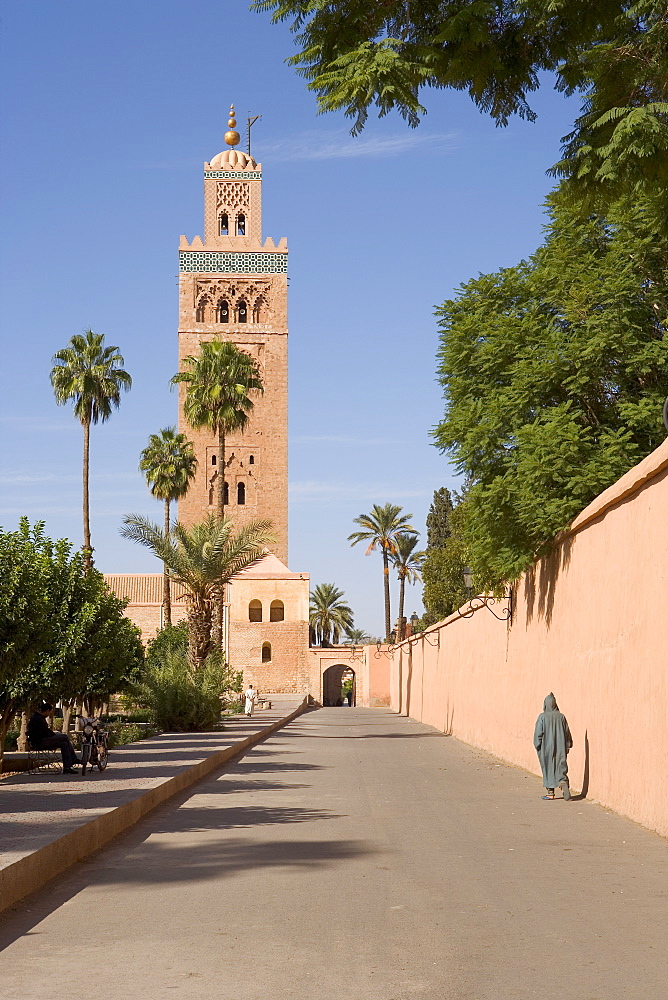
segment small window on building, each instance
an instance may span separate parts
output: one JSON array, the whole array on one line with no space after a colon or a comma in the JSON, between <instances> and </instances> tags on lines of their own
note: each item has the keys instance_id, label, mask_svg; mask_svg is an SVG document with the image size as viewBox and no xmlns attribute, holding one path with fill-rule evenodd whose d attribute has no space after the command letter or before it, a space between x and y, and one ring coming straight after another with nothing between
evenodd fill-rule
<instances>
[{"instance_id":1,"label":"small window on building","mask_svg":"<svg viewBox=\"0 0 668 1000\"><path fill-rule=\"evenodd\" d=\"M275 600L271 602L270 609L270 621L275 622L284 621L284 603L280 600Z\"/></svg>"},{"instance_id":2,"label":"small window on building","mask_svg":"<svg viewBox=\"0 0 668 1000\"><path fill-rule=\"evenodd\" d=\"M223 324L227 324L229 321L229 303L225 300L221 300L218 305L218 321Z\"/></svg>"},{"instance_id":3,"label":"small window on building","mask_svg":"<svg viewBox=\"0 0 668 1000\"><path fill-rule=\"evenodd\" d=\"M251 454L249 458L249 464L252 465L253 465L255 461L254 459L254 455Z\"/></svg>"},{"instance_id":4,"label":"small window on building","mask_svg":"<svg viewBox=\"0 0 668 1000\"><path fill-rule=\"evenodd\" d=\"M228 235L229 231L229 222L227 213L223 213L220 217L220 235Z\"/></svg>"},{"instance_id":5,"label":"small window on building","mask_svg":"<svg viewBox=\"0 0 668 1000\"><path fill-rule=\"evenodd\" d=\"M249 622L262 622L262 605L260 600L252 600L249 604Z\"/></svg>"},{"instance_id":6,"label":"small window on building","mask_svg":"<svg viewBox=\"0 0 668 1000\"><path fill-rule=\"evenodd\" d=\"M247 304L243 300L238 303L238 323L247 323Z\"/></svg>"},{"instance_id":7,"label":"small window on building","mask_svg":"<svg viewBox=\"0 0 668 1000\"><path fill-rule=\"evenodd\" d=\"M246 222L244 213L237 216L236 233L239 236L244 236L246 229Z\"/></svg>"},{"instance_id":8,"label":"small window on building","mask_svg":"<svg viewBox=\"0 0 668 1000\"><path fill-rule=\"evenodd\" d=\"M225 481L223 489L223 503L228 506L229 503L229 485Z\"/></svg>"},{"instance_id":9,"label":"small window on building","mask_svg":"<svg viewBox=\"0 0 668 1000\"><path fill-rule=\"evenodd\" d=\"M217 457L216 455L212 455L211 458L211 465L214 466L217 464Z\"/></svg>"},{"instance_id":10,"label":"small window on building","mask_svg":"<svg viewBox=\"0 0 668 1000\"><path fill-rule=\"evenodd\" d=\"M237 505L244 505L246 501L246 491L244 482L239 482L237 486Z\"/></svg>"},{"instance_id":11,"label":"small window on building","mask_svg":"<svg viewBox=\"0 0 668 1000\"><path fill-rule=\"evenodd\" d=\"M270 662L272 658L271 649L271 643L263 643L262 648L262 663Z\"/></svg>"}]
</instances>

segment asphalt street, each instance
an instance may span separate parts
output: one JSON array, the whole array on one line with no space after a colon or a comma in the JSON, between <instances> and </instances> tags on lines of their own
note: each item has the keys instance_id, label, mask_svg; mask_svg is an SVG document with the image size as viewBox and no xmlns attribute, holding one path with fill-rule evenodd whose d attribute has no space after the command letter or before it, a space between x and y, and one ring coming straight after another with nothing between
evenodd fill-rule
<instances>
[{"instance_id":1,"label":"asphalt street","mask_svg":"<svg viewBox=\"0 0 668 1000\"><path fill-rule=\"evenodd\" d=\"M104 850L0 917L0 997L4 1000L41 1000L62 994L117 1000L162 1000L169 997L227 1000L543 1000L647 1000L666 996L668 977L668 844L663 839L585 800L544 802L539 779L423 726L385 711L341 708L309 712L231 765L160 808Z\"/></svg>"}]
</instances>

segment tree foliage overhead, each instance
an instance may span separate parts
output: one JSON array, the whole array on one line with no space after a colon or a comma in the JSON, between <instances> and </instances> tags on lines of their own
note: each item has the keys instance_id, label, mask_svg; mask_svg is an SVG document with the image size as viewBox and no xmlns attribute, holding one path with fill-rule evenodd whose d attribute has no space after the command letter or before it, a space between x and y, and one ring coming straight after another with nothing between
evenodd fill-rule
<instances>
[{"instance_id":1,"label":"tree foliage overhead","mask_svg":"<svg viewBox=\"0 0 668 1000\"><path fill-rule=\"evenodd\" d=\"M668 240L655 238L641 207L617 207L607 222L594 216L582 221L570 207L553 198L545 243L527 262L466 282L455 299L447 300L438 310L441 330L438 374L446 399L445 417L433 432L437 445L449 452L472 484L463 505L463 534L479 588L517 576L589 501L664 440L660 408L668 390Z\"/></svg>"},{"instance_id":2,"label":"tree foliage overhead","mask_svg":"<svg viewBox=\"0 0 668 1000\"><path fill-rule=\"evenodd\" d=\"M381 117L395 108L414 128L425 111L419 93L426 87L465 90L478 107L504 126L515 113L530 120L536 117L528 102L544 70L554 74L558 90L583 95L582 111L571 134L564 139L564 158L555 168L581 197L595 197L601 204L610 204L624 191L642 191L665 209L667 203L668 153L668 15L665 2L642 0L633 4L619 0L379 0L257 0L252 7L261 12L271 11L274 21L290 21L301 50L290 59L315 93L321 111L343 110L354 121L353 134L361 131L374 104Z\"/></svg>"}]
</instances>

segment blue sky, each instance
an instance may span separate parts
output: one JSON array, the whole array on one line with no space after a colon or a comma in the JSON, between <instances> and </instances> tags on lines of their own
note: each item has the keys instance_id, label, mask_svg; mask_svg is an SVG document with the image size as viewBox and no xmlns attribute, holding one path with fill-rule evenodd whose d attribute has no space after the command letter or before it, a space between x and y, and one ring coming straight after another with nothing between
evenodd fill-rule
<instances>
[{"instance_id":1,"label":"blue sky","mask_svg":"<svg viewBox=\"0 0 668 1000\"><path fill-rule=\"evenodd\" d=\"M398 116L371 120L361 137L352 139L343 115L317 116L315 100L284 60L294 51L290 30L248 10L245 0L98 4L76 0L27 0L4 8L2 51L2 288L3 366L0 399L0 524L13 528L21 514L46 520L48 533L81 543L81 429L68 408L56 406L48 378L53 353L89 326L122 351L135 384L109 422L92 430L92 533L97 567L106 572L156 572L160 567L147 552L118 537L119 523L128 511L161 517L136 467L149 434L176 421L176 398L167 385L177 363L177 250L179 236L202 233L202 164L222 149L229 103L236 103L240 122L248 112L263 115L253 131L253 154L264 166L264 235L288 237L290 249L290 567L311 573L312 583L334 582L346 592L359 626L379 635L382 627L381 557L347 545L354 517L387 500L403 506L421 533L434 489L457 484L451 466L429 441L429 430L443 413L440 389L434 380L437 337L433 308L471 276L518 262L540 243L543 200L552 183L544 172L558 157L560 137L568 131L577 107L546 85L533 99L539 120L498 129L462 93L427 92L428 115L418 130L409 130ZM421 609L417 587L407 597L407 613Z\"/></svg>"}]
</instances>

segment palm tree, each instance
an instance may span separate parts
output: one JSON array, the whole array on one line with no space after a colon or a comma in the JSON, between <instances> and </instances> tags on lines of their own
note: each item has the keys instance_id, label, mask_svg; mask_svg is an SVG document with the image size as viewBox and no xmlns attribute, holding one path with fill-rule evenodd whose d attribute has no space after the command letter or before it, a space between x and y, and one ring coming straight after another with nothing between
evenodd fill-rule
<instances>
[{"instance_id":1,"label":"palm tree","mask_svg":"<svg viewBox=\"0 0 668 1000\"><path fill-rule=\"evenodd\" d=\"M264 387L258 363L250 355L233 344L217 338L209 342L202 343L200 356L185 356L183 363L187 370L177 373L172 379L172 384L184 383L187 387L183 410L188 423L195 429L206 428L216 434L218 439L217 474L217 498L218 514L221 520L225 517L225 449L226 437L231 431L242 430L246 427L253 404L248 392L255 391L262 392Z\"/></svg>"},{"instance_id":2,"label":"palm tree","mask_svg":"<svg viewBox=\"0 0 668 1000\"><path fill-rule=\"evenodd\" d=\"M318 585L310 594L309 623L314 633L316 642L323 646L329 644L331 634L333 643L337 645L342 631L347 631L353 627L353 613L349 606L340 599L344 597L344 592L338 589L334 584L326 583Z\"/></svg>"},{"instance_id":3,"label":"palm tree","mask_svg":"<svg viewBox=\"0 0 668 1000\"><path fill-rule=\"evenodd\" d=\"M348 538L353 546L362 541L369 541L366 556L378 546L381 550L383 561L384 598L385 610L385 628L386 638L390 637L391 627L389 573L389 557L396 552L395 540L398 533L416 534L415 529L409 524L412 514L402 514L402 508L390 503L380 506L375 504L369 514L363 514L353 520L364 530L352 533Z\"/></svg>"},{"instance_id":4,"label":"palm tree","mask_svg":"<svg viewBox=\"0 0 668 1000\"><path fill-rule=\"evenodd\" d=\"M406 583L414 584L420 580L422 567L427 553L423 551L416 552L414 551L418 542L418 534L410 534L398 533L395 538L396 551L392 558L392 562L397 571L397 575L400 583L398 620L399 624L399 641L404 638L403 631L403 622L405 587Z\"/></svg>"},{"instance_id":5,"label":"palm tree","mask_svg":"<svg viewBox=\"0 0 668 1000\"><path fill-rule=\"evenodd\" d=\"M229 520L221 520L211 513L202 521L187 528L176 521L168 535L145 517L137 515L127 515L121 535L147 547L168 567L171 581L181 584L186 592L188 612L189 657L193 670L201 668L212 649L212 612L225 584L235 575L261 558L271 537L271 522L267 520L253 521L235 533Z\"/></svg>"},{"instance_id":6,"label":"palm tree","mask_svg":"<svg viewBox=\"0 0 668 1000\"><path fill-rule=\"evenodd\" d=\"M370 641L371 638L365 630L352 627L353 628L346 629L346 639L353 645L358 645L365 644Z\"/></svg>"},{"instance_id":7,"label":"palm tree","mask_svg":"<svg viewBox=\"0 0 668 1000\"><path fill-rule=\"evenodd\" d=\"M69 342L69 346L57 352L53 358L54 365L50 376L57 403L62 406L70 400L74 400L74 414L81 422L84 432L83 467L83 499L84 571L89 572L92 566L92 549L90 531L89 494L89 444L91 423L105 422L120 404L120 390L128 391L132 384L132 378L122 367L125 361L116 346L104 347L104 335L97 335L90 329L82 335L74 335Z\"/></svg>"},{"instance_id":8,"label":"palm tree","mask_svg":"<svg viewBox=\"0 0 668 1000\"><path fill-rule=\"evenodd\" d=\"M165 504L164 525L164 535L168 536L170 529L170 503L184 497L196 473L197 462L192 443L181 433L177 433L174 427L162 428L159 434L151 434L146 448L141 452L139 468L144 474L151 493ZM171 625L171 593L169 572L165 564L163 579L163 603L165 624Z\"/></svg>"}]
</instances>

